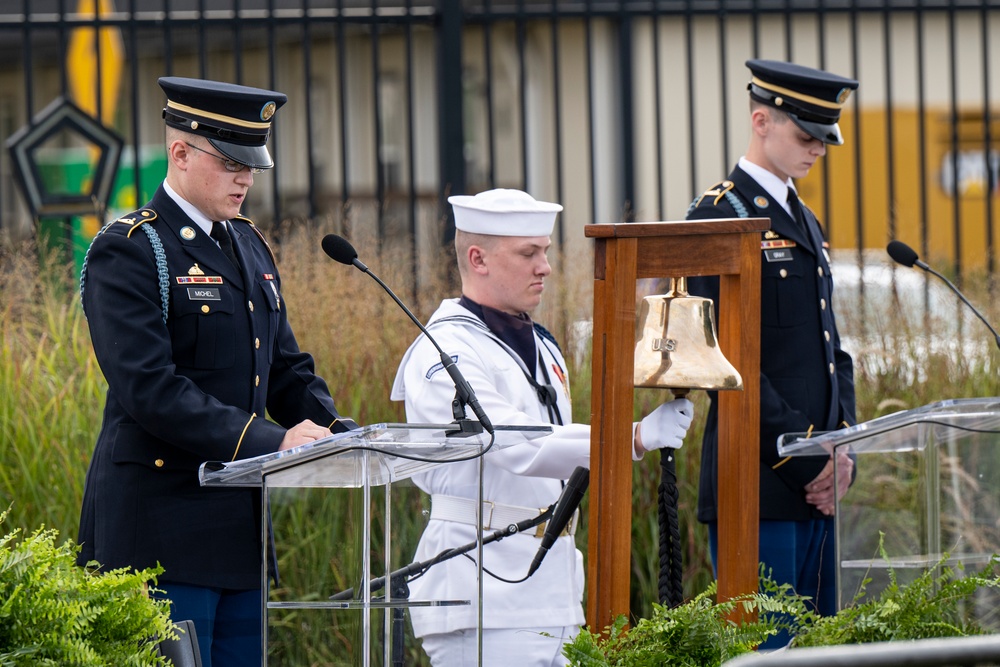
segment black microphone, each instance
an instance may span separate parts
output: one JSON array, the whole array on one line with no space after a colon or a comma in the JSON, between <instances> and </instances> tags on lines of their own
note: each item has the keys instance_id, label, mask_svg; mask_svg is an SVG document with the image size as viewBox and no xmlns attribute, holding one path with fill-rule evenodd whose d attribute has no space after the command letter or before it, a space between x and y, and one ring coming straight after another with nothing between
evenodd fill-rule
<instances>
[{"instance_id":1,"label":"black microphone","mask_svg":"<svg viewBox=\"0 0 1000 667\"><path fill-rule=\"evenodd\" d=\"M360 260L354 247L345 239L334 234L328 234L322 240L321 244L324 252L334 260L347 265L352 265L370 276L378 283L417 326L439 352L442 363L456 387L456 399L462 404L455 407L455 418L460 421L464 418L464 405L469 405L472 409L483 428L492 435L494 431L494 427L480 405L473 389L461 373L451 357L446 354L424 326L388 286Z\"/></svg>"},{"instance_id":2,"label":"black microphone","mask_svg":"<svg viewBox=\"0 0 1000 667\"><path fill-rule=\"evenodd\" d=\"M887 247L887 251L891 258L898 263L908 267L916 266L936 276L945 282L954 292L973 312L987 327L994 336L995 341L1000 349L1000 337L995 330L987 321L977 308L971 304L965 296L944 276L933 269L927 264L919 259L917 253L909 245L897 240L892 240Z\"/></svg>"},{"instance_id":3,"label":"black microphone","mask_svg":"<svg viewBox=\"0 0 1000 667\"><path fill-rule=\"evenodd\" d=\"M527 574L528 578L537 570L548 551L568 524L579 506L589 484L589 469L578 466L571 475L557 502L551 518L547 523L540 547L533 560Z\"/></svg>"}]
</instances>

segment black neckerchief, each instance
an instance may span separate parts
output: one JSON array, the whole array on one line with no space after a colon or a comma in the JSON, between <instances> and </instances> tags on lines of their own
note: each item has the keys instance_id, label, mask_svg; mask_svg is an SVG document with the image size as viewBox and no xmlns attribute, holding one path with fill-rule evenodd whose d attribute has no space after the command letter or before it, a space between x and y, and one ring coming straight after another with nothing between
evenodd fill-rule
<instances>
[{"instance_id":1,"label":"black neckerchief","mask_svg":"<svg viewBox=\"0 0 1000 667\"><path fill-rule=\"evenodd\" d=\"M535 390L539 401L546 406L550 419L550 423L563 424L557 401L556 389L551 385L540 351L536 349L533 324L527 313L516 316L479 304L463 295L458 303L482 320L490 331L502 342L515 351L530 371L524 371L525 377ZM537 368L541 368L546 384L542 385L535 380L534 375Z\"/></svg>"},{"instance_id":2,"label":"black neckerchief","mask_svg":"<svg viewBox=\"0 0 1000 667\"><path fill-rule=\"evenodd\" d=\"M531 319L527 314L511 315L490 307L480 305L463 295L459 300L459 304L480 318L486 325L490 331L517 353L533 376L536 369L536 350L533 325Z\"/></svg>"}]
</instances>

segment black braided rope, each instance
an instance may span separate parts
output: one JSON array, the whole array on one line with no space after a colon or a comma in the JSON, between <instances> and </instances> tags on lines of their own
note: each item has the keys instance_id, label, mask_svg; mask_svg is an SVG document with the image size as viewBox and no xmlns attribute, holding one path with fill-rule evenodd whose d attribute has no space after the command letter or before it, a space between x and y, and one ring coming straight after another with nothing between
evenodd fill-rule
<instances>
[{"instance_id":1,"label":"black braided rope","mask_svg":"<svg viewBox=\"0 0 1000 667\"><path fill-rule=\"evenodd\" d=\"M670 607L679 606L683 601L683 573L681 540L679 526L677 477L673 449L665 448L660 451L661 478L658 490L658 506L660 573L658 584L660 604Z\"/></svg>"}]
</instances>

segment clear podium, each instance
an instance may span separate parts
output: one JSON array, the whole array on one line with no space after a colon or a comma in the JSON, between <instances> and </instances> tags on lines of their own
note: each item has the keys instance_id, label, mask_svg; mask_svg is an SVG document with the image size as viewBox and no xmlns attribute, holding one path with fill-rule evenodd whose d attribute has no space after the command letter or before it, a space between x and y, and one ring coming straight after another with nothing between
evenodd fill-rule
<instances>
[{"instance_id":1,"label":"clear podium","mask_svg":"<svg viewBox=\"0 0 1000 667\"><path fill-rule=\"evenodd\" d=\"M1000 398L947 400L882 417L841 430L818 434L785 434L779 441L779 453L784 456L829 456L832 451L846 451L855 456L856 480L836 507L838 609L850 604L866 578L867 596L877 595L889 582L890 568L900 586L908 583L947 556L946 565L970 572L979 572L994 554L1000 554ZM997 594L984 592L972 613L977 620L996 627ZM879 554L880 538L887 558Z\"/></svg>"},{"instance_id":2,"label":"clear podium","mask_svg":"<svg viewBox=\"0 0 1000 667\"><path fill-rule=\"evenodd\" d=\"M504 448L552 433L550 426L497 425L493 442L487 433L467 433L457 429L457 424L395 424L379 423L336 435L285 451L232 462L204 462L199 471L201 485L208 487L253 487L261 489L263 514L261 541L261 569L263 665L268 663L268 612L277 609L332 609L360 611L362 616L363 665L369 665L372 638L371 611L385 609L383 665L390 664L392 613L403 608L417 606L471 604L471 600L425 600L393 599L391 586L386 585L384 594L373 598L371 585L376 558L380 556L382 575L393 572L391 560L391 484L450 462L480 457L488 451ZM360 572L351 599L329 599L324 595L315 599L288 601L271 601L269 566L276 565L275 546L270 517L272 491L281 488L360 489L362 494L361 545ZM372 487L385 487L381 554L372 554Z\"/></svg>"}]
</instances>

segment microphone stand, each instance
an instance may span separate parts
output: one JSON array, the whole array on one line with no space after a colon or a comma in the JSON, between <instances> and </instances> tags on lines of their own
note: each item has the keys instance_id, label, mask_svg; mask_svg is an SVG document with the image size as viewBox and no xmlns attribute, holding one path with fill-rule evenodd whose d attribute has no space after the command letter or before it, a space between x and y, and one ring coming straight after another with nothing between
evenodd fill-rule
<instances>
[{"instance_id":1,"label":"microphone stand","mask_svg":"<svg viewBox=\"0 0 1000 667\"><path fill-rule=\"evenodd\" d=\"M408 583L412 576L423 574L432 566L468 552L480 545L480 539L459 547L444 550L432 558L422 562L415 562L394 571L388 575L372 579L369 584L371 592L376 592L385 587L388 579L392 600L406 600L410 597ZM494 531L488 535L484 535L481 544L485 545L534 527L548 520L554 512L555 502L536 517ZM391 631L392 653L392 665L403 667L403 632L404 608L396 605L393 609L393 617ZM330 596L329 600L353 600L355 596L355 588L350 588Z\"/></svg>"}]
</instances>

